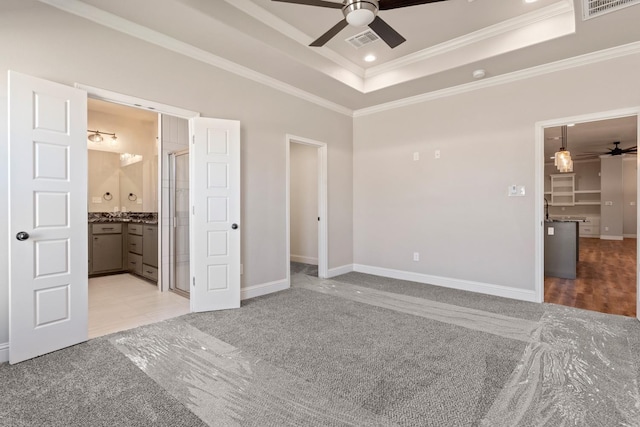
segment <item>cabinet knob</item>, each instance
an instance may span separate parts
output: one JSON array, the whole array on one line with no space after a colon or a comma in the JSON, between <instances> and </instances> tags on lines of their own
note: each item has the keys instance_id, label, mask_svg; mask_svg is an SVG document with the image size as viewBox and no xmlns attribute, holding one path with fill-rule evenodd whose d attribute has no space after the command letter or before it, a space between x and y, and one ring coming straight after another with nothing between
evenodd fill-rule
<instances>
[{"instance_id":1,"label":"cabinet knob","mask_svg":"<svg viewBox=\"0 0 640 427\"><path fill-rule=\"evenodd\" d=\"M16 239L19 241L24 241L28 239L29 238L29 234L27 232L23 231L16 233Z\"/></svg>"},{"instance_id":2,"label":"cabinet knob","mask_svg":"<svg viewBox=\"0 0 640 427\"><path fill-rule=\"evenodd\" d=\"M232 224L231 228L235 230L236 229L238 229L238 225L235 223L233 224Z\"/></svg>"}]
</instances>

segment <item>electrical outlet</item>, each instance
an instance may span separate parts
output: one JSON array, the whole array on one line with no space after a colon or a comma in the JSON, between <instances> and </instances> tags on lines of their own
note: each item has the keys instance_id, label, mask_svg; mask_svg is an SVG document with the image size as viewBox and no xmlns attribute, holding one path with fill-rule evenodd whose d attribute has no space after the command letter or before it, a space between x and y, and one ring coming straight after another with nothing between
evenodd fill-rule
<instances>
[{"instance_id":1,"label":"electrical outlet","mask_svg":"<svg viewBox=\"0 0 640 427\"><path fill-rule=\"evenodd\" d=\"M609 231L609 227L607 226L605 226L604 229L605 231Z\"/></svg>"},{"instance_id":2,"label":"electrical outlet","mask_svg":"<svg viewBox=\"0 0 640 427\"><path fill-rule=\"evenodd\" d=\"M413 261L419 261L420 259L420 254L418 252L414 252L413 255Z\"/></svg>"},{"instance_id":3,"label":"electrical outlet","mask_svg":"<svg viewBox=\"0 0 640 427\"><path fill-rule=\"evenodd\" d=\"M435 150L434 154L434 158L436 159L440 159L441 155L441 154L440 150Z\"/></svg>"}]
</instances>

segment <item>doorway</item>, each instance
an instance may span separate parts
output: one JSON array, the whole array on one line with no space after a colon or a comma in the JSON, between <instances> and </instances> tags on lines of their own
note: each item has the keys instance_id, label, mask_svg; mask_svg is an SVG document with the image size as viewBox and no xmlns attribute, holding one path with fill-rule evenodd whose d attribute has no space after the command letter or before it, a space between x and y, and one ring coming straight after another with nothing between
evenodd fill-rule
<instances>
[{"instance_id":1,"label":"doorway","mask_svg":"<svg viewBox=\"0 0 640 427\"><path fill-rule=\"evenodd\" d=\"M159 183L168 172L158 162L162 146L161 141L163 116L156 112L89 98L87 102L88 158L89 266L88 296L89 300L89 338L189 313L189 301L172 293L159 293L162 278L169 279L168 275L160 275L163 268L162 248L159 244L159 219L170 214L161 210L163 197L167 197L166 191L161 191ZM188 132L183 139L188 141Z\"/></svg>"},{"instance_id":2,"label":"doorway","mask_svg":"<svg viewBox=\"0 0 640 427\"><path fill-rule=\"evenodd\" d=\"M325 143L305 138L287 135L286 140L286 191L287 199L286 203L287 231L286 241L287 279L290 285L291 273L301 273L322 278L326 278L328 274L328 234L327 183L327 147Z\"/></svg>"},{"instance_id":3,"label":"doorway","mask_svg":"<svg viewBox=\"0 0 640 427\"><path fill-rule=\"evenodd\" d=\"M638 253L637 236L638 232L637 203L639 193L637 172L638 110L633 109L567 118L537 124L537 148L536 187L537 223L543 226L537 228L538 290L541 301L607 313L638 317L638 279L637 275ZM555 153L564 149L570 153L572 164L568 169L555 164Z\"/></svg>"}]
</instances>

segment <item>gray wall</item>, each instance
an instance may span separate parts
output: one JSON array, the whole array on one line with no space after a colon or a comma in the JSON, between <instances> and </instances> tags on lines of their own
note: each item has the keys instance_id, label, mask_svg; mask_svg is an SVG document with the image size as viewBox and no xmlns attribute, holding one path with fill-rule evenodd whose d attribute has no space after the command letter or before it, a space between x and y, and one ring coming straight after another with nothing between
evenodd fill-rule
<instances>
[{"instance_id":1,"label":"gray wall","mask_svg":"<svg viewBox=\"0 0 640 427\"><path fill-rule=\"evenodd\" d=\"M637 232L637 160L636 156L633 156L629 159L623 159L623 201L624 205L623 212L623 232L624 236L636 236Z\"/></svg>"},{"instance_id":2,"label":"gray wall","mask_svg":"<svg viewBox=\"0 0 640 427\"><path fill-rule=\"evenodd\" d=\"M624 200L623 195L623 172L622 165L623 161L621 156L614 156L610 157L603 157L601 160L601 211L600 232L601 236L619 237L622 238L623 234L623 204Z\"/></svg>"},{"instance_id":3,"label":"gray wall","mask_svg":"<svg viewBox=\"0 0 640 427\"><path fill-rule=\"evenodd\" d=\"M290 152L290 222L291 232L290 236L291 242L290 250L293 261L303 262L317 265L318 257L318 148L298 143L291 143Z\"/></svg>"},{"instance_id":4,"label":"gray wall","mask_svg":"<svg viewBox=\"0 0 640 427\"><path fill-rule=\"evenodd\" d=\"M637 89L637 71L640 67L640 54L561 71L355 118L354 123L354 260L358 264L490 284L531 291L535 291L535 237L540 225L535 222L535 198L544 196L535 192L535 122L543 121L640 105L640 93ZM510 184L526 185L526 197L507 197L507 189ZM412 261L412 252L421 252L420 262ZM421 161L412 161L412 152L421 153ZM441 159L434 159L435 149L441 150Z\"/></svg>"},{"instance_id":5,"label":"gray wall","mask_svg":"<svg viewBox=\"0 0 640 427\"><path fill-rule=\"evenodd\" d=\"M7 70L11 69L38 77L70 85L76 82L200 112L203 116L240 120L242 136L242 257L244 266L243 287L286 279L285 186L285 137L287 133L328 143L329 269L352 263L352 119L348 117L229 73L65 13L32 0L25 0L5 5L0 17L0 70L0 107L0 199L7 201ZM0 343L8 342L8 294L7 273L8 229L0 226L0 241L6 242L0 248L0 281ZM0 212L0 223L7 224L7 211L3 208ZM109 61L91 60L97 55Z\"/></svg>"}]
</instances>

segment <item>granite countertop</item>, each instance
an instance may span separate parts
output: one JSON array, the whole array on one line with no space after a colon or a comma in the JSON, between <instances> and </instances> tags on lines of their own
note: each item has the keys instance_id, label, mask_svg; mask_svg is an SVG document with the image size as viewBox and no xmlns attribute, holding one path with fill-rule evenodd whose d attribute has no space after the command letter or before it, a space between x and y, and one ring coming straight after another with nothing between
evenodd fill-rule
<instances>
[{"instance_id":1,"label":"granite countertop","mask_svg":"<svg viewBox=\"0 0 640 427\"><path fill-rule=\"evenodd\" d=\"M158 217L156 212L148 213L128 212L124 213L120 212L113 213L105 212L92 212L88 214L88 223L130 223L153 224L158 224Z\"/></svg>"},{"instance_id":2,"label":"granite countertop","mask_svg":"<svg viewBox=\"0 0 640 427\"><path fill-rule=\"evenodd\" d=\"M550 216L549 219L550 221L563 222L585 222L587 219L587 217L577 216Z\"/></svg>"}]
</instances>

